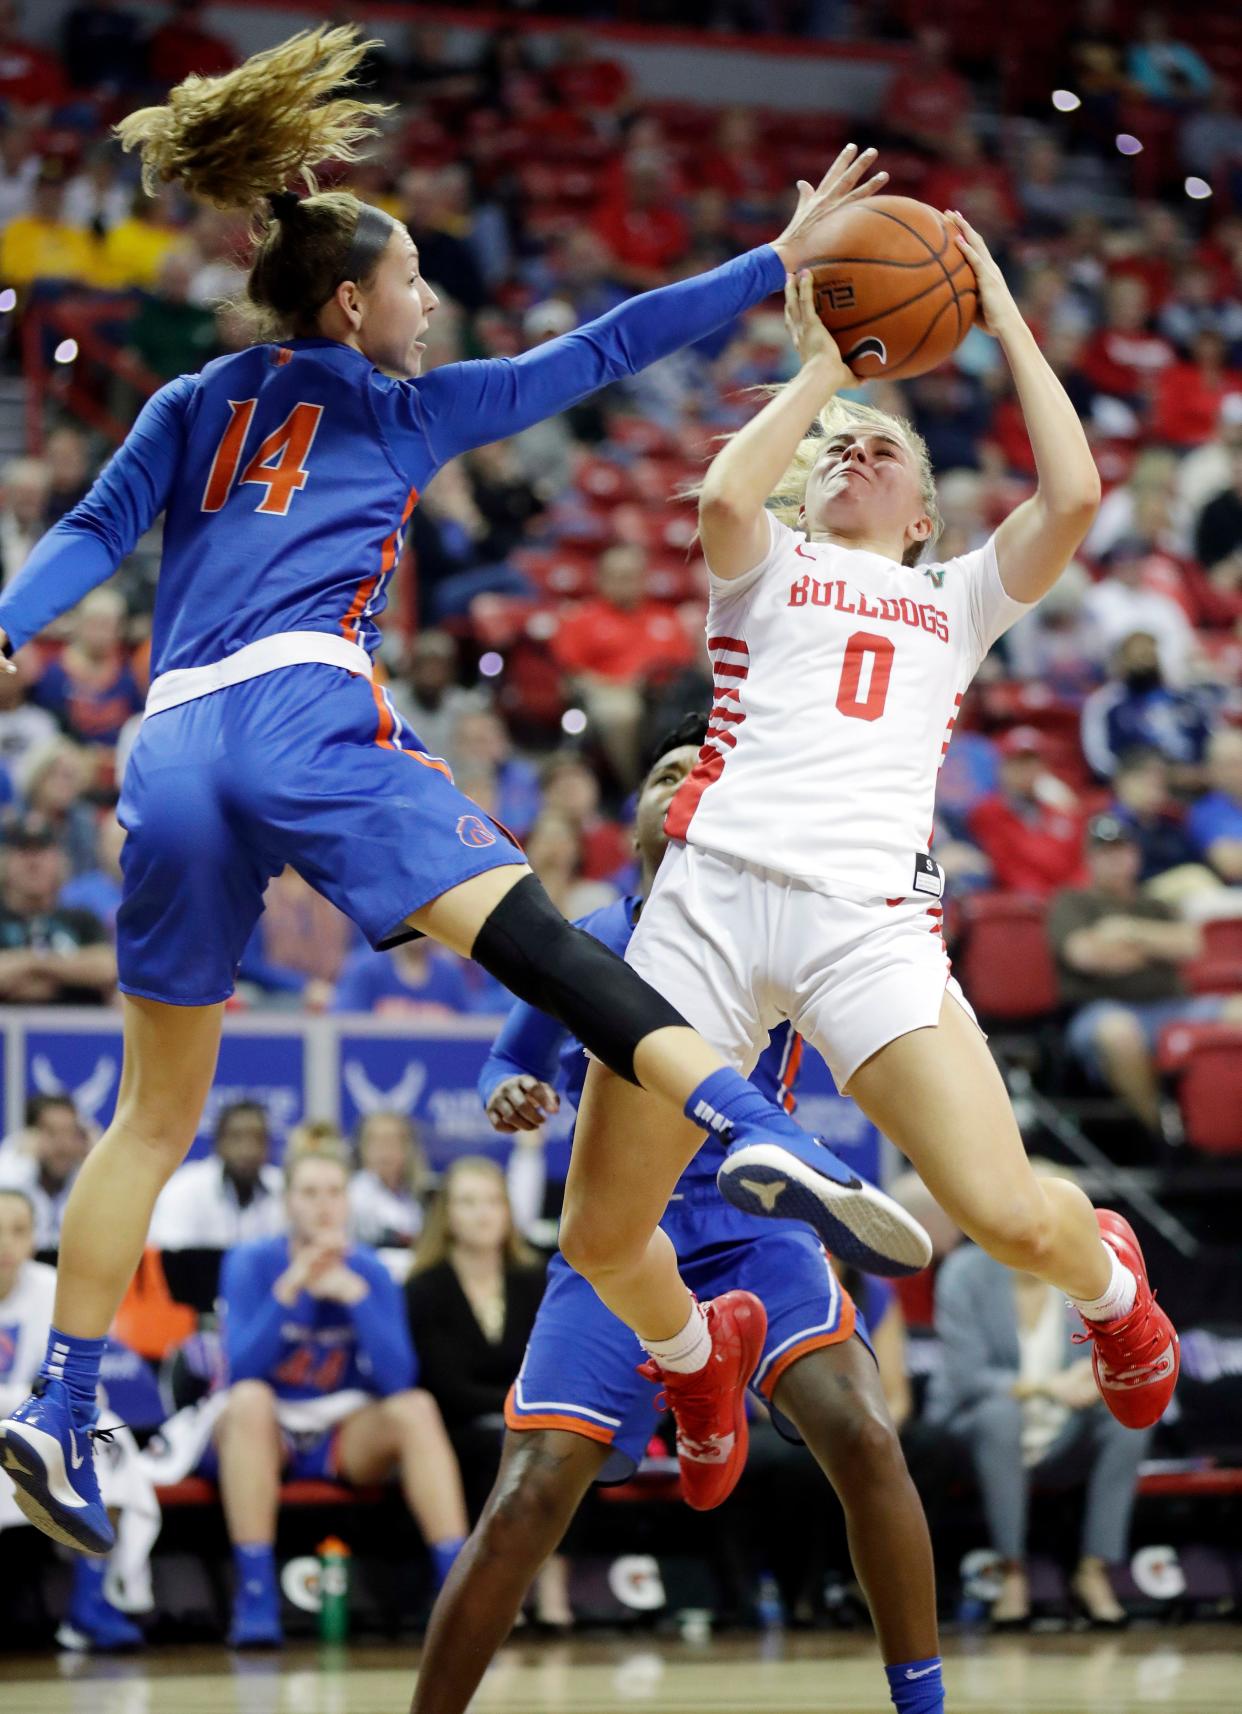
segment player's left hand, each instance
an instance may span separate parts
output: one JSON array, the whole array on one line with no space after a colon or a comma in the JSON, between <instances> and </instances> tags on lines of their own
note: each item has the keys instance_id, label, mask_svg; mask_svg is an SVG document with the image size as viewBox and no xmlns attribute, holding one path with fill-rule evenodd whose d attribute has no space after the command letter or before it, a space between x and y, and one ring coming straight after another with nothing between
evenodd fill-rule
<instances>
[{"instance_id":1,"label":"player's left hand","mask_svg":"<svg viewBox=\"0 0 1242 1714\"><path fill-rule=\"evenodd\" d=\"M828 221L838 209L877 193L887 183L888 174L882 171L865 180L863 176L876 161L876 149L869 148L859 153L855 144L849 143L845 147L816 187L808 181L798 181L798 201L793 215L784 230L772 244L789 274L821 257L828 237Z\"/></svg>"},{"instance_id":2,"label":"player's left hand","mask_svg":"<svg viewBox=\"0 0 1242 1714\"><path fill-rule=\"evenodd\" d=\"M944 216L959 248L968 258L976 275L979 296L976 322L985 332L1000 339L1016 325L1023 325L1021 314L1001 271L982 237L958 210L943 210Z\"/></svg>"},{"instance_id":3,"label":"player's left hand","mask_svg":"<svg viewBox=\"0 0 1242 1714\"><path fill-rule=\"evenodd\" d=\"M559 1096L547 1083L528 1074L519 1074L506 1079L496 1087L487 1105L486 1112L493 1129L501 1133L535 1130L544 1124L549 1116L557 1112L560 1104Z\"/></svg>"}]
</instances>

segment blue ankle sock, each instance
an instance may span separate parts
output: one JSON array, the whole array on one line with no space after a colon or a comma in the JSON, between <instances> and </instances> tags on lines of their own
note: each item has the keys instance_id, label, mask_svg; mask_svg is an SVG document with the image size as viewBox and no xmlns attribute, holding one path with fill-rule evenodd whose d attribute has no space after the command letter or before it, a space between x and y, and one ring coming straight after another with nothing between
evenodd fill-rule
<instances>
[{"instance_id":1,"label":"blue ankle sock","mask_svg":"<svg viewBox=\"0 0 1242 1714\"><path fill-rule=\"evenodd\" d=\"M94 1422L97 1412L96 1394L102 1356L106 1342L104 1338L79 1338L62 1333L53 1326L49 1332L46 1355L40 1372L50 1379L62 1381L67 1388L75 1421L84 1426Z\"/></svg>"},{"instance_id":2,"label":"blue ankle sock","mask_svg":"<svg viewBox=\"0 0 1242 1714\"><path fill-rule=\"evenodd\" d=\"M805 1135L793 1120L730 1067L722 1067L703 1081L688 1097L684 1109L686 1116L705 1129L717 1134L726 1145L736 1140L739 1132L757 1124L777 1136L790 1135L805 1140Z\"/></svg>"},{"instance_id":3,"label":"blue ankle sock","mask_svg":"<svg viewBox=\"0 0 1242 1714\"><path fill-rule=\"evenodd\" d=\"M893 1703L899 1714L943 1714L945 1707L941 1657L931 1657L926 1659L893 1665L885 1668Z\"/></svg>"},{"instance_id":4,"label":"blue ankle sock","mask_svg":"<svg viewBox=\"0 0 1242 1714\"><path fill-rule=\"evenodd\" d=\"M233 1545L233 1559L235 1575L235 1599L255 1601L274 1598L276 1594L276 1563L273 1543L244 1543Z\"/></svg>"},{"instance_id":5,"label":"blue ankle sock","mask_svg":"<svg viewBox=\"0 0 1242 1714\"><path fill-rule=\"evenodd\" d=\"M104 1600L104 1581L108 1566L108 1559L76 1554L73 1559L72 1582L72 1601L75 1605L80 1602L93 1604Z\"/></svg>"},{"instance_id":6,"label":"blue ankle sock","mask_svg":"<svg viewBox=\"0 0 1242 1714\"><path fill-rule=\"evenodd\" d=\"M465 1543L466 1537L450 1537L438 1542L430 1543L429 1550L432 1560L435 1579L437 1589L443 1586L456 1559Z\"/></svg>"}]
</instances>

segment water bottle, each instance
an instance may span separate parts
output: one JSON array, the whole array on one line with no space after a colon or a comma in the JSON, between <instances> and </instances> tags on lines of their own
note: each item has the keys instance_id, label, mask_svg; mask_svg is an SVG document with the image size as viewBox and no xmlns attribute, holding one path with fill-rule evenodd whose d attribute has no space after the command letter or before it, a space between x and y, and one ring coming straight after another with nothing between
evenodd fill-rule
<instances>
[{"instance_id":1,"label":"water bottle","mask_svg":"<svg viewBox=\"0 0 1242 1714\"><path fill-rule=\"evenodd\" d=\"M350 1549L337 1537L329 1537L319 1545L320 1584L319 1631L321 1642L338 1644L347 1640L349 1626Z\"/></svg>"},{"instance_id":2,"label":"water bottle","mask_svg":"<svg viewBox=\"0 0 1242 1714\"><path fill-rule=\"evenodd\" d=\"M785 1609L778 1582L770 1571L765 1571L760 1574L757 1586L756 1601L756 1617L761 1628L767 1630L783 1628L786 1620Z\"/></svg>"}]
</instances>

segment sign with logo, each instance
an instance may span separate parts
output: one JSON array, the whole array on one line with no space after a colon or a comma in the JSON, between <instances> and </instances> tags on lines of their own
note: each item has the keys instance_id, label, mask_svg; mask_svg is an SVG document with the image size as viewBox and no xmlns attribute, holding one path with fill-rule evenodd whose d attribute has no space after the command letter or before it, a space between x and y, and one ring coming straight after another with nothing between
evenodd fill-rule
<instances>
[{"instance_id":1,"label":"sign with logo","mask_svg":"<svg viewBox=\"0 0 1242 1714\"><path fill-rule=\"evenodd\" d=\"M393 1110L413 1118L418 1123L431 1165L438 1171L462 1153L486 1153L494 1158L507 1159L513 1141L492 1131L478 1096L477 1079L490 1047L490 1038L466 1039L405 1033L353 1033L343 1025L339 1040L340 1090L340 1122L347 1133L368 1113Z\"/></svg>"},{"instance_id":2,"label":"sign with logo","mask_svg":"<svg viewBox=\"0 0 1242 1714\"><path fill-rule=\"evenodd\" d=\"M190 1158L206 1154L220 1109L239 1101L257 1101L267 1112L272 1139L272 1155L278 1160L282 1157L288 1132L305 1116L306 1042L300 1033L226 1032L222 1040L219 1062Z\"/></svg>"},{"instance_id":3,"label":"sign with logo","mask_svg":"<svg viewBox=\"0 0 1242 1714\"><path fill-rule=\"evenodd\" d=\"M216 1074L189 1158L207 1153L219 1109L240 1100L257 1100L268 1113L275 1156L281 1155L288 1130L302 1118L305 1108L305 1045L301 1033L225 1033ZM119 1088L122 1053L121 1030L79 1030L36 1027L25 1031L24 1052L27 1094L69 1094L82 1117L102 1129L113 1117Z\"/></svg>"},{"instance_id":4,"label":"sign with logo","mask_svg":"<svg viewBox=\"0 0 1242 1714\"><path fill-rule=\"evenodd\" d=\"M26 1096L69 1094L82 1118L102 1128L110 1122L116 1105L121 1066L121 1036L119 1028L75 1031L51 1027L27 1029L24 1042Z\"/></svg>"}]
</instances>

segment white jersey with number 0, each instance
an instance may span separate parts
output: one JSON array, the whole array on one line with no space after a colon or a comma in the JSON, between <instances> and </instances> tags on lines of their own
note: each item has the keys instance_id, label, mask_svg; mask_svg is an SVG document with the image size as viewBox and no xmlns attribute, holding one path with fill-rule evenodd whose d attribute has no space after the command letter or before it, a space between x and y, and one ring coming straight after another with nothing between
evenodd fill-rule
<instances>
[{"instance_id":1,"label":"white jersey with number 0","mask_svg":"<svg viewBox=\"0 0 1242 1714\"><path fill-rule=\"evenodd\" d=\"M967 686L993 642L1029 608L1007 596L1000 580L993 543L942 564L907 567L875 553L808 540L770 515L770 550L758 566L734 581L711 578L707 627L715 690L708 736L696 767L673 801L665 824L670 837L765 867L855 900L940 892L938 871L926 858L932 833L936 779Z\"/></svg>"}]
</instances>

